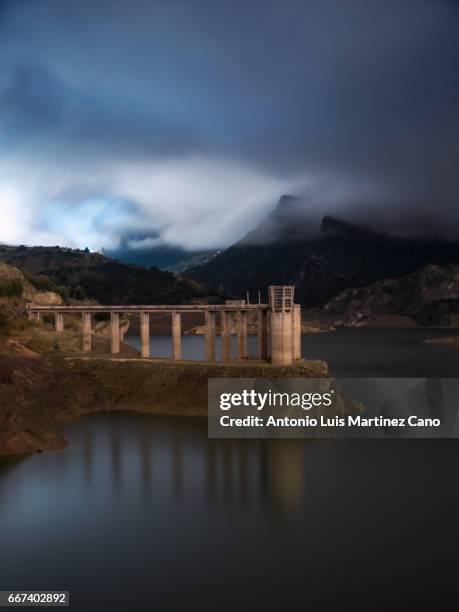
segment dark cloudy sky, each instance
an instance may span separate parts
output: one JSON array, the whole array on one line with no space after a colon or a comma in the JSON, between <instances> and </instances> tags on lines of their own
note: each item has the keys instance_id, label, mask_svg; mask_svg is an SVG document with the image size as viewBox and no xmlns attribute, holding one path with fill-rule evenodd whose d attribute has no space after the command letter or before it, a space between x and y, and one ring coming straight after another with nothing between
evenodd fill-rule
<instances>
[{"instance_id":1,"label":"dark cloudy sky","mask_svg":"<svg viewBox=\"0 0 459 612\"><path fill-rule=\"evenodd\" d=\"M116 248L122 242L132 248L163 244L195 249L227 245L242 236L272 208L282 192L302 195L316 214L330 210L343 215L356 215L408 232L426 228L459 233L459 4L450 0L397 0L149 0L0 0L0 242Z\"/></svg>"}]
</instances>

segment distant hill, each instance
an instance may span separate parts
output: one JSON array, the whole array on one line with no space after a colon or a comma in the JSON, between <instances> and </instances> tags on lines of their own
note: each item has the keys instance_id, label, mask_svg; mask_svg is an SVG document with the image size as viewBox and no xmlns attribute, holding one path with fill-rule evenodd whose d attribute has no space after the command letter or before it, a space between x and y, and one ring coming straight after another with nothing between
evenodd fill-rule
<instances>
[{"instance_id":1,"label":"distant hill","mask_svg":"<svg viewBox=\"0 0 459 612\"><path fill-rule=\"evenodd\" d=\"M319 228L307 219L307 211L296 199L282 197L275 211L260 225L241 240L205 264L188 269L184 275L206 286L211 290L218 291L234 296L243 296L249 289L255 297L260 289L265 297L267 284L296 284L296 298L303 306L310 307L323 304L345 289L365 286L383 279L397 277L407 274L428 263L443 265L453 263L459 263L459 243L450 243L437 240L425 240L391 236L329 216L324 217ZM269 240L263 240L265 227Z\"/></svg>"},{"instance_id":2,"label":"distant hill","mask_svg":"<svg viewBox=\"0 0 459 612\"><path fill-rule=\"evenodd\" d=\"M432 326L459 325L459 265L440 266L428 264L405 276L382 280L366 287L347 289L334 298L323 307L323 314L330 317L329 322L334 326L339 327L343 326L356 327L379 324L386 325L395 316L411 320L420 325Z\"/></svg>"},{"instance_id":3,"label":"distant hill","mask_svg":"<svg viewBox=\"0 0 459 612\"><path fill-rule=\"evenodd\" d=\"M171 273L156 268L122 263L98 253L58 247L33 247L0 245L0 260L21 270L26 276L34 280L44 274L55 284L69 287L76 297L85 297L92 298L103 304L144 304L153 303L162 304L183 303L207 296L207 291L191 280L179 279Z\"/></svg>"}]
</instances>

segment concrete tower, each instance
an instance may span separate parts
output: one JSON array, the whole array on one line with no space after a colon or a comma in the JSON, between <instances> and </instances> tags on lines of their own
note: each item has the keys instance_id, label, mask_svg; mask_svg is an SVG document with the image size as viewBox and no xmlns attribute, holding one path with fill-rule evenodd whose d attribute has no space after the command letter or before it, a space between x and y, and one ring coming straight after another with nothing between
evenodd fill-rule
<instances>
[{"instance_id":1,"label":"concrete tower","mask_svg":"<svg viewBox=\"0 0 459 612\"><path fill-rule=\"evenodd\" d=\"M294 358L293 325L294 317L294 286L268 286L269 293L271 340L271 362L275 365L291 365Z\"/></svg>"}]
</instances>

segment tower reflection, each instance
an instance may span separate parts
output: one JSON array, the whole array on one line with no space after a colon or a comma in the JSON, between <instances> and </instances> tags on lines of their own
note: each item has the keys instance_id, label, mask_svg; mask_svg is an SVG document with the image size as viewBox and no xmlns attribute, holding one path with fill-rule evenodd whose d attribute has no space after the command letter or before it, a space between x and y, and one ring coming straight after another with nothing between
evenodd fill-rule
<instances>
[{"instance_id":1,"label":"tower reflection","mask_svg":"<svg viewBox=\"0 0 459 612\"><path fill-rule=\"evenodd\" d=\"M93 460L92 428L89 419L84 419L82 423L82 440L83 462L84 476L87 487L90 485L92 480Z\"/></svg>"},{"instance_id":2,"label":"tower reflection","mask_svg":"<svg viewBox=\"0 0 459 612\"><path fill-rule=\"evenodd\" d=\"M144 492L150 492L153 485L153 449L154 429L153 424L150 419L145 419L146 422L142 428L140 435L140 442L139 447L140 457L141 479L142 485Z\"/></svg>"},{"instance_id":3,"label":"tower reflection","mask_svg":"<svg viewBox=\"0 0 459 612\"><path fill-rule=\"evenodd\" d=\"M168 490L177 500L196 493L197 488L203 486L207 499L230 508L236 504L269 503L273 509L283 512L293 512L300 507L302 498L305 466L304 457L305 441L292 439L261 440L239 439L208 439L205 427L190 425L185 421L163 417L121 413L85 418L81 424L79 441L85 486L96 483L98 474L93 473L104 455L101 438L106 438L108 429L108 454L112 487L130 495L134 493L133 488L140 488L146 494L151 493L155 485L160 496L169 495ZM59 465L64 463L65 450L59 457Z\"/></svg>"},{"instance_id":4,"label":"tower reflection","mask_svg":"<svg viewBox=\"0 0 459 612\"><path fill-rule=\"evenodd\" d=\"M111 422L110 435L110 449L112 472L113 485L118 488L121 481L121 442L120 438L121 434L120 430L119 415L115 413Z\"/></svg>"}]
</instances>

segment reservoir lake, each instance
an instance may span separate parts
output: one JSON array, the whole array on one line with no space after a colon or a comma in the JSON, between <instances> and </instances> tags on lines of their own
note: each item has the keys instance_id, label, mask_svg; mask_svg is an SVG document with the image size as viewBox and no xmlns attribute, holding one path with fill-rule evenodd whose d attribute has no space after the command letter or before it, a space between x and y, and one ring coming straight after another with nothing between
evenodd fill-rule
<instances>
[{"instance_id":1,"label":"reservoir lake","mask_svg":"<svg viewBox=\"0 0 459 612\"><path fill-rule=\"evenodd\" d=\"M67 449L0 461L0 588L19 590L69 590L72 610L214 610L293 609L299 605L312 610L336 609L344 602L370 610L394 609L402 602L410 602L407 608L456 609L458 600L459 490L457 486L458 440L208 440L206 419L125 413L102 413L62 424L59 428L69 442ZM348 330L303 336L303 357L327 360L332 376L458 377L459 349L419 344L422 339L452 334L451 330ZM203 336L184 336L183 357L199 359L203 354ZM170 338L158 336L152 338L152 356L169 356ZM126 337L127 342L138 343L136 337Z\"/></svg>"}]
</instances>

